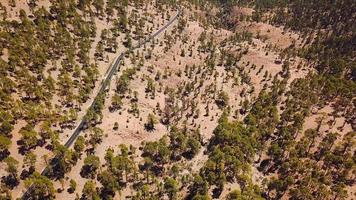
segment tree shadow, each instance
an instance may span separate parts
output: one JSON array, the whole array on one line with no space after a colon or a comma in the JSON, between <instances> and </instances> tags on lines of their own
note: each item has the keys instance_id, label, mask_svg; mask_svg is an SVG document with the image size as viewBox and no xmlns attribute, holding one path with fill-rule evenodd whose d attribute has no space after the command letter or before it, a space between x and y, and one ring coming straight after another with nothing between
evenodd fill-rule
<instances>
[{"instance_id":1,"label":"tree shadow","mask_svg":"<svg viewBox=\"0 0 356 200\"><path fill-rule=\"evenodd\" d=\"M0 163L2 161L10 155L10 153L7 149L5 150L0 152Z\"/></svg>"},{"instance_id":2,"label":"tree shadow","mask_svg":"<svg viewBox=\"0 0 356 200\"><path fill-rule=\"evenodd\" d=\"M18 150L18 152L19 154L24 155L28 152L33 149L36 149L37 146L42 146L40 147L44 146L45 142L46 144L45 140L37 140L37 143L34 145L28 148L27 148L23 145L25 144L23 140L18 140L17 143L18 147L19 145Z\"/></svg>"},{"instance_id":3,"label":"tree shadow","mask_svg":"<svg viewBox=\"0 0 356 200\"><path fill-rule=\"evenodd\" d=\"M24 180L29 177L35 172L35 168L34 167L30 167L28 170L26 169L23 170L20 175L20 179L23 180Z\"/></svg>"},{"instance_id":4,"label":"tree shadow","mask_svg":"<svg viewBox=\"0 0 356 200\"><path fill-rule=\"evenodd\" d=\"M212 193L212 197L215 199L219 199L220 196L222 192L222 188L217 187L213 189Z\"/></svg>"},{"instance_id":5,"label":"tree shadow","mask_svg":"<svg viewBox=\"0 0 356 200\"><path fill-rule=\"evenodd\" d=\"M14 176L10 174L11 175L3 176L1 182L5 184L9 189L13 189L14 188L19 184L19 179L18 181L17 177Z\"/></svg>"},{"instance_id":6,"label":"tree shadow","mask_svg":"<svg viewBox=\"0 0 356 200\"><path fill-rule=\"evenodd\" d=\"M95 171L94 171L90 168L92 167L88 165L84 165L81 170L80 173L81 177L86 178L93 178L91 179L95 178L95 173L96 175Z\"/></svg>"},{"instance_id":7,"label":"tree shadow","mask_svg":"<svg viewBox=\"0 0 356 200\"><path fill-rule=\"evenodd\" d=\"M155 130L154 126L151 125L147 123L145 123L144 126L145 130L149 132L153 132Z\"/></svg>"}]
</instances>

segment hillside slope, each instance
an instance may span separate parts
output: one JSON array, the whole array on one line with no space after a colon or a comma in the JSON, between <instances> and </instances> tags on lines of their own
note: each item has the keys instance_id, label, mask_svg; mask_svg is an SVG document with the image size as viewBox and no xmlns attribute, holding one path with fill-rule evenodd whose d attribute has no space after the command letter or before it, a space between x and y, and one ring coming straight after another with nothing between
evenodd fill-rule
<instances>
[{"instance_id":1,"label":"hillside slope","mask_svg":"<svg viewBox=\"0 0 356 200\"><path fill-rule=\"evenodd\" d=\"M355 172L356 87L355 83L354 2L346 0L336 2L298 1L270 1L264 0L244 1L98 0L62 0L58 1L13 0L0 3L0 53L0 199L144 199L353 199L356 191ZM99 91L117 57L125 52L117 70L103 93ZM127 51L163 27L164 31L149 42L131 51ZM73 145L64 145L74 132L78 134ZM82 120L83 126L78 133L75 129ZM172 18L177 19L169 26L165 26ZM46 166L46 173L41 173Z\"/></svg>"}]
</instances>

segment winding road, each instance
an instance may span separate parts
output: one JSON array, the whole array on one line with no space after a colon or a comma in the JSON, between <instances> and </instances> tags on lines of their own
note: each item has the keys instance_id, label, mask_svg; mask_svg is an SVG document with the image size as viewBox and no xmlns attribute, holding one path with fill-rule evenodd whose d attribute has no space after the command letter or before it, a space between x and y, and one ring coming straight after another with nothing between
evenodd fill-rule
<instances>
[{"instance_id":1,"label":"winding road","mask_svg":"<svg viewBox=\"0 0 356 200\"><path fill-rule=\"evenodd\" d=\"M83 129L83 128L86 123L86 115L89 110L92 109L96 102L98 98L98 96L104 92L108 86L113 76L120 68L119 69L121 63L123 59L126 54L130 54L133 50L140 48L143 45L149 42L156 37L161 33L167 29L173 22L177 20L177 19L181 13L181 12L180 8L177 8L177 12L175 16L171 18L169 22L158 30L153 34L146 38L142 41L139 41L139 43L133 47L122 53L117 57L115 61L111 66L111 68L107 71L109 71L104 79L101 84L100 88L97 93L95 97L93 98L91 103L85 115L84 115L79 123L74 130L73 134L71 135L64 145L65 147L69 148L74 142L80 134ZM29 197L29 193L31 189L31 185L30 188L23 194L22 199L26 199L27 200L32 199ZM41 175L46 176L46 174L47 176L50 169L49 165L42 170Z\"/></svg>"}]
</instances>

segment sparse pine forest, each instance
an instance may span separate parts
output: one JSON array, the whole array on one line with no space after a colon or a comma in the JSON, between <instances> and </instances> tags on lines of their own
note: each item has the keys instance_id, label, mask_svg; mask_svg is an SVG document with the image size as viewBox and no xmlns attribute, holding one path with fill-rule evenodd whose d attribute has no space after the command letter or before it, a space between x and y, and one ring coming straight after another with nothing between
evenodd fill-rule
<instances>
[{"instance_id":1,"label":"sparse pine forest","mask_svg":"<svg viewBox=\"0 0 356 200\"><path fill-rule=\"evenodd\" d=\"M2 0L0 4L0 200L27 199L31 200L62 199L94 200L105 199L130 199L134 200L163 199L209 200L214 199L239 200L281 199L304 200L353 200L356 195L356 61L356 2L351 0L326 1L278 0L39 0Z\"/></svg>"}]
</instances>

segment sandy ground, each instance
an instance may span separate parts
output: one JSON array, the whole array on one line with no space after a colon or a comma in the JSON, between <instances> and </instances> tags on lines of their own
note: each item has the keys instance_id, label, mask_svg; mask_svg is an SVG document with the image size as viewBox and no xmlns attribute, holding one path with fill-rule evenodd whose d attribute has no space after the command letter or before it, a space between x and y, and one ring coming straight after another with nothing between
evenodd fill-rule
<instances>
[{"instance_id":1,"label":"sandy ground","mask_svg":"<svg viewBox=\"0 0 356 200\"><path fill-rule=\"evenodd\" d=\"M313 114L313 113L305 119L304 125L303 127L303 131L310 129L317 129L320 123L319 134L313 149L311 149L311 151L316 150L316 148L324 136L328 133L336 132L340 134L335 142L335 145L341 141L342 141L343 136L348 133L354 131L349 123L345 123L345 118L341 116L335 118L335 122L332 115L333 109L330 104L324 107L320 108L315 108L313 109L317 111ZM303 134L299 134L295 141L299 141Z\"/></svg>"},{"instance_id":2,"label":"sandy ground","mask_svg":"<svg viewBox=\"0 0 356 200\"><path fill-rule=\"evenodd\" d=\"M261 38L266 39L267 44L275 45L280 49L284 49L288 47L292 44L294 43L299 45L298 41L299 35L295 33L291 32L286 32L283 27L276 27L269 24L263 23L250 23L247 27L243 27L247 30L255 34L255 35L260 34Z\"/></svg>"}]
</instances>

